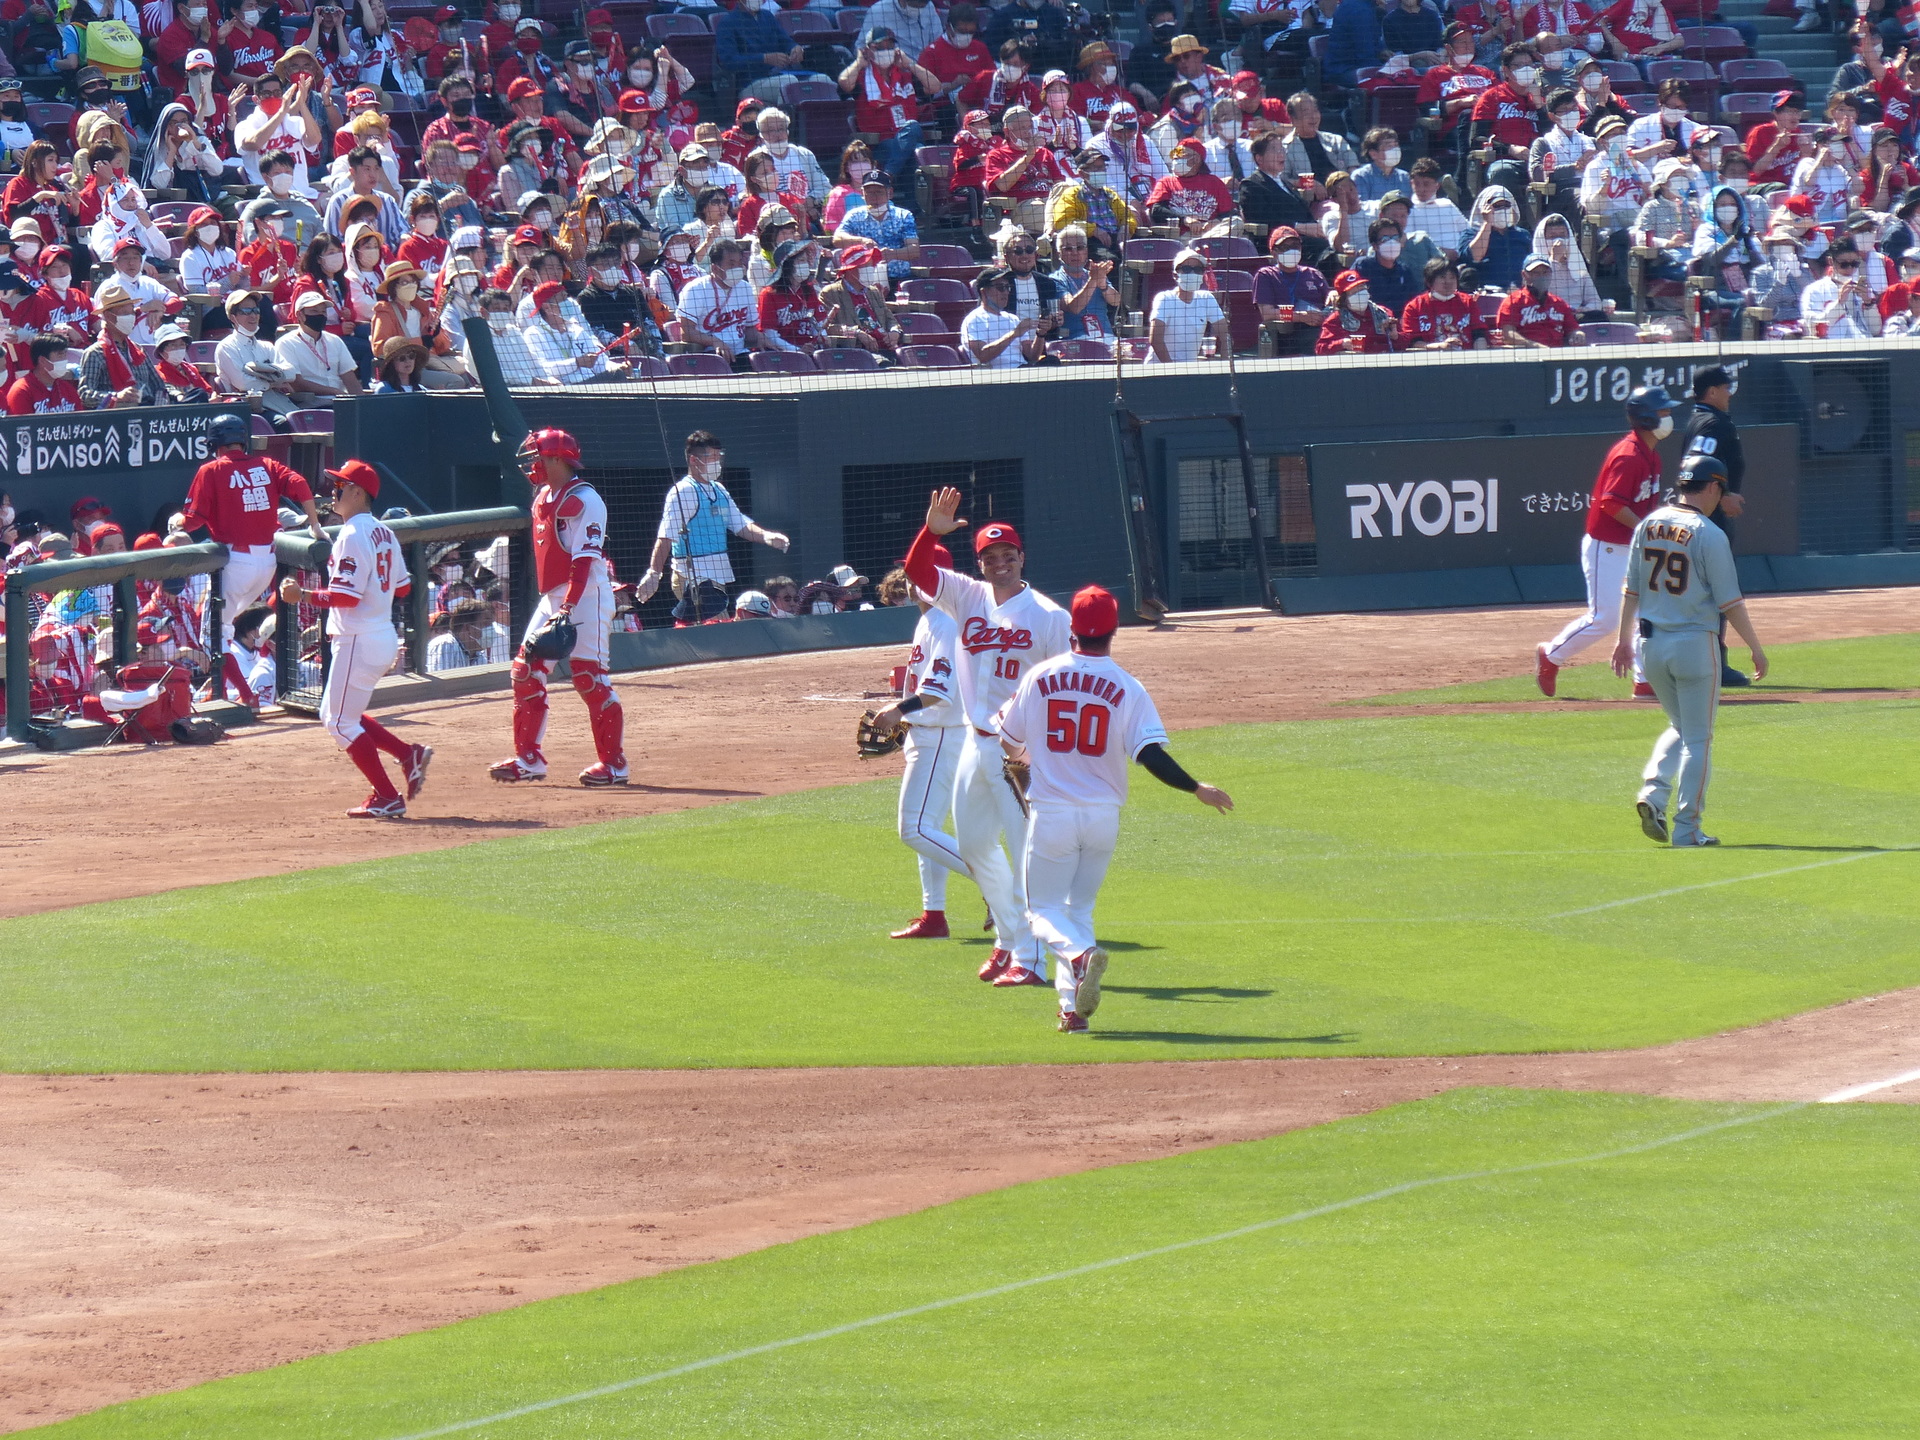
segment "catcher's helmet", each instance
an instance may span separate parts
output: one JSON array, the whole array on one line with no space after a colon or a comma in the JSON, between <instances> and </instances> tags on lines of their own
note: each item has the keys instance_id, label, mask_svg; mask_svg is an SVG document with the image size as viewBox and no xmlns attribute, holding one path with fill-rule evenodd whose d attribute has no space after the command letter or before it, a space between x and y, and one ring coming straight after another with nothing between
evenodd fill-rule
<instances>
[{"instance_id":1,"label":"catcher's helmet","mask_svg":"<svg viewBox=\"0 0 1920 1440\"><path fill-rule=\"evenodd\" d=\"M575 647L577 640L577 630L572 620L556 614L525 640L523 651L527 658L554 661L567 657Z\"/></svg>"},{"instance_id":2,"label":"catcher's helmet","mask_svg":"<svg viewBox=\"0 0 1920 1440\"><path fill-rule=\"evenodd\" d=\"M1650 429L1657 426L1662 411L1669 412L1677 408L1674 400L1662 386L1641 386L1632 391L1625 402L1625 413L1630 422L1637 427Z\"/></svg>"},{"instance_id":3,"label":"catcher's helmet","mask_svg":"<svg viewBox=\"0 0 1920 1440\"><path fill-rule=\"evenodd\" d=\"M231 445L246 447L250 442L251 428L249 421L237 413L224 412L213 417L209 423L208 434L210 443L216 448Z\"/></svg>"},{"instance_id":4,"label":"catcher's helmet","mask_svg":"<svg viewBox=\"0 0 1920 1440\"><path fill-rule=\"evenodd\" d=\"M530 433L519 449L518 457L524 472L532 475L536 472L539 461L547 459L562 459L577 467L582 459L577 440L567 431L556 428L545 428Z\"/></svg>"},{"instance_id":5,"label":"catcher's helmet","mask_svg":"<svg viewBox=\"0 0 1920 1440\"><path fill-rule=\"evenodd\" d=\"M1728 472L1724 463L1714 455L1694 454L1685 457L1680 467L1680 488L1684 491L1697 490L1717 481L1724 486L1728 479Z\"/></svg>"}]
</instances>

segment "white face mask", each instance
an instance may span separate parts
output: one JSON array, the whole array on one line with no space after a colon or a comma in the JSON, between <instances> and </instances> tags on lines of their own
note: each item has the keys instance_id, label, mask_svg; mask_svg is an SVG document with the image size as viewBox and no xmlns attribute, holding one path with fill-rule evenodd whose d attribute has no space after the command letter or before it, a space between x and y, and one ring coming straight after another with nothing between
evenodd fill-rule
<instances>
[{"instance_id":1,"label":"white face mask","mask_svg":"<svg viewBox=\"0 0 1920 1440\"><path fill-rule=\"evenodd\" d=\"M1522 88L1531 87L1538 78L1538 68L1533 66L1522 66L1515 69L1512 73L1514 82Z\"/></svg>"},{"instance_id":2,"label":"white face mask","mask_svg":"<svg viewBox=\"0 0 1920 1440\"><path fill-rule=\"evenodd\" d=\"M161 360L165 363L171 365L178 365L185 360L186 350L184 346L171 346L161 353Z\"/></svg>"},{"instance_id":3,"label":"white face mask","mask_svg":"<svg viewBox=\"0 0 1920 1440\"><path fill-rule=\"evenodd\" d=\"M462 296L471 296L478 288L478 278L470 275L463 275L455 278L453 283L456 293Z\"/></svg>"},{"instance_id":4,"label":"white face mask","mask_svg":"<svg viewBox=\"0 0 1920 1440\"><path fill-rule=\"evenodd\" d=\"M111 317L111 321L117 331L123 334L130 333L135 326L138 318L136 314L132 312L118 314Z\"/></svg>"},{"instance_id":5,"label":"white face mask","mask_svg":"<svg viewBox=\"0 0 1920 1440\"><path fill-rule=\"evenodd\" d=\"M1195 161L1188 157L1176 156L1173 162L1173 169L1175 174L1184 176L1195 173L1197 166Z\"/></svg>"},{"instance_id":6,"label":"white face mask","mask_svg":"<svg viewBox=\"0 0 1920 1440\"><path fill-rule=\"evenodd\" d=\"M1098 83L1103 86L1111 86L1115 83L1117 76L1117 66L1102 66L1098 72Z\"/></svg>"},{"instance_id":7,"label":"white face mask","mask_svg":"<svg viewBox=\"0 0 1920 1440\"><path fill-rule=\"evenodd\" d=\"M687 187L698 190L707 186L710 172L701 168L700 170L688 170L686 174Z\"/></svg>"},{"instance_id":8,"label":"white face mask","mask_svg":"<svg viewBox=\"0 0 1920 1440\"><path fill-rule=\"evenodd\" d=\"M870 266L861 268L858 273L861 284L872 286L883 283L887 277L887 268L883 266Z\"/></svg>"},{"instance_id":9,"label":"white face mask","mask_svg":"<svg viewBox=\"0 0 1920 1440\"><path fill-rule=\"evenodd\" d=\"M1548 71L1558 71L1564 68L1567 53L1563 51L1555 51L1543 56L1543 64Z\"/></svg>"},{"instance_id":10,"label":"white face mask","mask_svg":"<svg viewBox=\"0 0 1920 1440\"><path fill-rule=\"evenodd\" d=\"M782 139L777 141L765 141L765 147L775 158L784 158L791 148L789 140Z\"/></svg>"},{"instance_id":11,"label":"white face mask","mask_svg":"<svg viewBox=\"0 0 1920 1440\"><path fill-rule=\"evenodd\" d=\"M897 51L889 49L875 51L873 57L875 65L881 68L890 68L897 58Z\"/></svg>"},{"instance_id":12,"label":"white face mask","mask_svg":"<svg viewBox=\"0 0 1920 1440\"><path fill-rule=\"evenodd\" d=\"M380 260L380 251L373 247L367 247L360 252L358 258L359 268L364 272L370 272L378 269Z\"/></svg>"},{"instance_id":13,"label":"white face mask","mask_svg":"<svg viewBox=\"0 0 1920 1440\"><path fill-rule=\"evenodd\" d=\"M1715 212L1717 220L1723 228L1731 228L1740 216L1737 207L1727 206L1718 206Z\"/></svg>"},{"instance_id":14,"label":"white face mask","mask_svg":"<svg viewBox=\"0 0 1920 1440\"><path fill-rule=\"evenodd\" d=\"M682 264L687 263L691 255L691 246L684 244L668 246L667 257L671 263Z\"/></svg>"},{"instance_id":15,"label":"white face mask","mask_svg":"<svg viewBox=\"0 0 1920 1440\"><path fill-rule=\"evenodd\" d=\"M521 7L517 4L502 4L497 7L496 12L498 18L503 21L511 22L517 20L521 13Z\"/></svg>"},{"instance_id":16,"label":"white face mask","mask_svg":"<svg viewBox=\"0 0 1920 1440\"><path fill-rule=\"evenodd\" d=\"M495 334L506 334L512 323L512 317L510 313L496 311L489 313L488 320L489 327Z\"/></svg>"},{"instance_id":17,"label":"white face mask","mask_svg":"<svg viewBox=\"0 0 1920 1440\"><path fill-rule=\"evenodd\" d=\"M1177 274L1176 279L1178 287L1182 292L1191 293L1196 292L1203 287L1205 278L1204 274L1190 271L1182 271Z\"/></svg>"},{"instance_id":18,"label":"white face mask","mask_svg":"<svg viewBox=\"0 0 1920 1440\"><path fill-rule=\"evenodd\" d=\"M1685 118L1687 113L1684 108L1676 107L1662 107L1661 114L1662 120L1668 124L1676 124Z\"/></svg>"},{"instance_id":19,"label":"white face mask","mask_svg":"<svg viewBox=\"0 0 1920 1440\"><path fill-rule=\"evenodd\" d=\"M1501 209L1490 212L1489 219L1493 228L1503 230L1511 227L1514 223L1514 215L1510 210Z\"/></svg>"},{"instance_id":20,"label":"white face mask","mask_svg":"<svg viewBox=\"0 0 1920 1440\"><path fill-rule=\"evenodd\" d=\"M1025 74L1024 67L1014 62L1002 62L998 68L1001 77L1009 83L1016 82Z\"/></svg>"},{"instance_id":21,"label":"white face mask","mask_svg":"<svg viewBox=\"0 0 1920 1440\"><path fill-rule=\"evenodd\" d=\"M812 264L803 262L792 265L791 274L795 280L804 281L812 278L815 268Z\"/></svg>"},{"instance_id":22,"label":"white face mask","mask_svg":"<svg viewBox=\"0 0 1920 1440\"><path fill-rule=\"evenodd\" d=\"M51 363L51 373L53 379L58 380L70 377L75 366L71 360L63 359ZM4 522L0 522L8 524L12 523L12 516L9 512Z\"/></svg>"},{"instance_id":23,"label":"white face mask","mask_svg":"<svg viewBox=\"0 0 1920 1440\"><path fill-rule=\"evenodd\" d=\"M246 27L251 29L258 25L261 17L261 12L257 10L243 10L239 16Z\"/></svg>"},{"instance_id":24,"label":"white face mask","mask_svg":"<svg viewBox=\"0 0 1920 1440\"><path fill-rule=\"evenodd\" d=\"M1580 118L1577 110L1571 110L1555 115L1555 122L1563 131L1570 132L1576 129Z\"/></svg>"},{"instance_id":25,"label":"white face mask","mask_svg":"<svg viewBox=\"0 0 1920 1440\"><path fill-rule=\"evenodd\" d=\"M636 67L628 72L629 82L636 88L650 88L653 81L653 72L649 69L645 69Z\"/></svg>"},{"instance_id":26,"label":"white face mask","mask_svg":"<svg viewBox=\"0 0 1920 1440\"><path fill-rule=\"evenodd\" d=\"M337 251L323 256L321 264L324 271L330 274L339 273L345 266L345 256Z\"/></svg>"},{"instance_id":27,"label":"white face mask","mask_svg":"<svg viewBox=\"0 0 1920 1440\"><path fill-rule=\"evenodd\" d=\"M191 24L198 25L206 20L209 11L204 7L195 7L188 10L188 19Z\"/></svg>"},{"instance_id":28,"label":"white face mask","mask_svg":"<svg viewBox=\"0 0 1920 1440\"><path fill-rule=\"evenodd\" d=\"M1773 252L1773 260L1776 269L1786 275L1798 274L1800 267L1800 258L1798 252L1789 247L1780 247Z\"/></svg>"},{"instance_id":29,"label":"white face mask","mask_svg":"<svg viewBox=\"0 0 1920 1440\"><path fill-rule=\"evenodd\" d=\"M1393 169L1399 165L1402 153L1398 147L1390 147L1380 152L1381 163L1388 169Z\"/></svg>"},{"instance_id":30,"label":"white face mask","mask_svg":"<svg viewBox=\"0 0 1920 1440\"><path fill-rule=\"evenodd\" d=\"M15 258L20 261L30 261L38 254L40 247L39 242L23 240L14 244L13 251Z\"/></svg>"},{"instance_id":31,"label":"white face mask","mask_svg":"<svg viewBox=\"0 0 1920 1440\"><path fill-rule=\"evenodd\" d=\"M1297 250L1286 250L1278 253L1277 259L1281 268L1290 270L1298 267L1301 261L1301 252Z\"/></svg>"},{"instance_id":32,"label":"white face mask","mask_svg":"<svg viewBox=\"0 0 1920 1440\"><path fill-rule=\"evenodd\" d=\"M197 229L196 233L199 240L203 245L213 246L220 238L220 227L216 225L203 225Z\"/></svg>"},{"instance_id":33,"label":"white face mask","mask_svg":"<svg viewBox=\"0 0 1920 1440\"><path fill-rule=\"evenodd\" d=\"M1607 141L1607 150L1610 158L1617 160L1625 157L1628 147L1628 142L1623 139L1615 138Z\"/></svg>"},{"instance_id":34,"label":"white face mask","mask_svg":"<svg viewBox=\"0 0 1920 1440\"><path fill-rule=\"evenodd\" d=\"M755 13L761 8L762 0L741 0L741 8L751 13Z\"/></svg>"},{"instance_id":35,"label":"white face mask","mask_svg":"<svg viewBox=\"0 0 1920 1440\"><path fill-rule=\"evenodd\" d=\"M46 277L48 283L55 291L64 294L72 285L71 275L56 277Z\"/></svg>"},{"instance_id":36,"label":"white face mask","mask_svg":"<svg viewBox=\"0 0 1920 1440\"><path fill-rule=\"evenodd\" d=\"M529 218L531 223L538 229L544 232L552 230L554 219L550 211L535 211Z\"/></svg>"},{"instance_id":37,"label":"white face mask","mask_svg":"<svg viewBox=\"0 0 1920 1440\"><path fill-rule=\"evenodd\" d=\"M1656 440L1663 439L1670 435L1673 429L1673 421L1671 415L1663 415L1659 422L1653 429L1651 433Z\"/></svg>"},{"instance_id":38,"label":"white face mask","mask_svg":"<svg viewBox=\"0 0 1920 1440\"><path fill-rule=\"evenodd\" d=\"M630 261L637 261L640 250L640 242L627 242L623 247L625 258ZM686 253L690 255L690 248Z\"/></svg>"},{"instance_id":39,"label":"white face mask","mask_svg":"<svg viewBox=\"0 0 1920 1440\"><path fill-rule=\"evenodd\" d=\"M1352 311L1357 313L1366 311L1370 304L1370 291L1363 287L1349 292L1346 298L1348 308Z\"/></svg>"},{"instance_id":40,"label":"white face mask","mask_svg":"<svg viewBox=\"0 0 1920 1440\"><path fill-rule=\"evenodd\" d=\"M1597 92L1603 84L1606 78L1603 73L1597 70L1592 70L1582 74L1581 81L1583 88L1591 92Z\"/></svg>"},{"instance_id":41,"label":"white face mask","mask_svg":"<svg viewBox=\"0 0 1920 1440\"><path fill-rule=\"evenodd\" d=\"M1225 140L1233 140L1238 138L1241 128L1238 119L1216 120L1214 128L1216 135Z\"/></svg>"},{"instance_id":42,"label":"white face mask","mask_svg":"<svg viewBox=\"0 0 1920 1440\"><path fill-rule=\"evenodd\" d=\"M708 482L719 480L723 473L724 461L707 457L694 458L690 465L690 471L696 479Z\"/></svg>"},{"instance_id":43,"label":"white face mask","mask_svg":"<svg viewBox=\"0 0 1920 1440\"><path fill-rule=\"evenodd\" d=\"M271 176L269 180L269 190L277 196L284 196L290 193L292 185L292 174L282 172Z\"/></svg>"},{"instance_id":44,"label":"white face mask","mask_svg":"<svg viewBox=\"0 0 1920 1440\"><path fill-rule=\"evenodd\" d=\"M723 278L728 285L740 284L744 279L746 274L744 267L727 267L723 272Z\"/></svg>"},{"instance_id":45,"label":"white face mask","mask_svg":"<svg viewBox=\"0 0 1920 1440\"><path fill-rule=\"evenodd\" d=\"M1383 238L1376 247L1376 253L1382 261L1391 262L1397 259L1402 251L1402 242L1397 239L1389 239Z\"/></svg>"},{"instance_id":46,"label":"white face mask","mask_svg":"<svg viewBox=\"0 0 1920 1440\"><path fill-rule=\"evenodd\" d=\"M609 287L618 286L624 279L623 272L617 269L607 269L596 272L602 283Z\"/></svg>"}]
</instances>

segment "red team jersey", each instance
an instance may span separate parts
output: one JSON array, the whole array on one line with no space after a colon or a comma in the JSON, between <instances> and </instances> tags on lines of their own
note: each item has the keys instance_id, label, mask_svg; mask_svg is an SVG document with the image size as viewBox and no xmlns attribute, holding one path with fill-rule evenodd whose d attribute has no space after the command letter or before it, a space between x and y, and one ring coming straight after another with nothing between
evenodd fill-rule
<instances>
[{"instance_id":1,"label":"red team jersey","mask_svg":"<svg viewBox=\"0 0 1920 1440\"><path fill-rule=\"evenodd\" d=\"M1529 146L1539 133L1538 114L1529 96L1516 91L1504 81L1484 90L1472 111L1473 122L1490 127L1488 132L1499 143L1524 147Z\"/></svg>"},{"instance_id":2,"label":"red team jersey","mask_svg":"<svg viewBox=\"0 0 1920 1440\"><path fill-rule=\"evenodd\" d=\"M277 507L282 498L299 505L312 498L307 482L296 472L267 456L221 456L201 466L191 483L185 507L185 518L188 529L204 523L213 539L231 547L254 547L270 545L278 528Z\"/></svg>"},{"instance_id":3,"label":"red team jersey","mask_svg":"<svg viewBox=\"0 0 1920 1440\"><path fill-rule=\"evenodd\" d=\"M1423 106L1454 100L1470 95L1476 96L1498 84L1498 75L1476 64L1457 69L1447 64L1429 69L1423 77L1416 101ZM1450 133L1462 119L1472 113L1472 106L1463 108L1445 116L1441 133Z\"/></svg>"},{"instance_id":4,"label":"red team jersey","mask_svg":"<svg viewBox=\"0 0 1920 1440\"><path fill-rule=\"evenodd\" d=\"M1487 331L1479 317L1477 304L1472 297L1458 293L1444 300L1427 291L1415 296L1404 306L1400 317L1402 340L1407 343L1430 343L1456 337L1465 345L1471 345L1476 337L1484 335Z\"/></svg>"},{"instance_id":5,"label":"red team jersey","mask_svg":"<svg viewBox=\"0 0 1920 1440\"><path fill-rule=\"evenodd\" d=\"M758 302L758 329L777 336L802 349L824 347L827 338L825 329L826 307L809 285L796 293L770 286L761 292Z\"/></svg>"},{"instance_id":6,"label":"red team jersey","mask_svg":"<svg viewBox=\"0 0 1920 1440\"><path fill-rule=\"evenodd\" d=\"M1495 323L1497 329L1515 329L1526 339L1556 347L1565 345L1579 323L1578 315L1564 300L1550 292L1537 298L1523 288L1509 294L1500 306Z\"/></svg>"},{"instance_id":7,"label":"red team jersey","mask_svg":"<svg viewBox=\"0 0 1920 1440\"><path fill-rule=\"evenodd\" d=\"M75 412L82 409L77 385L70 379L58 379L50 386L44 385L35 374L28 373L12 383L6 394L6 408L9 415L21 415Z\"/></svg>"},{"instance_id":8,"label":"red team jersey","mask_svg":"<svg viewBox=\"0 0 1920 1440\"><path fill-rule=\"evenodd\" d=\"M1608 451L1596 480L1586 522L1586 534L1603 543L1626 545L1632 541L1632 531L1612 513L1620 507L1628 508L1637 518L1644 518L1659 503L1661 484L1659 459L1637 431L1622 438Z\"/></svg>"}]
</instances>

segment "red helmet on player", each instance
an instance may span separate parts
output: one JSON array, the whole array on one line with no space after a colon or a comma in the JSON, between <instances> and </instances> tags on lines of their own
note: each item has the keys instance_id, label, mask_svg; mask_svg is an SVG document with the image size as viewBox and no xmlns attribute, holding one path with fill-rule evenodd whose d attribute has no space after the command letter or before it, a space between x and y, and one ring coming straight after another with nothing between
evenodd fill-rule
<instances>
[{"instance_id":1,"label":"red helmet on player","mask_svg":"<svg viewBox=\"0 0 1920 1440\"><path fill-rule=\"evenodd\" d=\"M530 433L519 449L518 456L523 469L530 475L536 472L539 461L547 459L562 459L577 467L581 464L581 454L577 440L567 431L556 428L545 428Z\"/></svg>"}]
</instances>

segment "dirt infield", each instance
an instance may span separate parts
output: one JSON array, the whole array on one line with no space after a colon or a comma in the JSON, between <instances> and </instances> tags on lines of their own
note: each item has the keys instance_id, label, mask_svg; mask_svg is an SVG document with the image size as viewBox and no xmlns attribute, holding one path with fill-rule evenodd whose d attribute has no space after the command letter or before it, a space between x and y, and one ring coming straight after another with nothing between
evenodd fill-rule
<instances>
[{"instance_id":1,"label":"dirt infield","mask_svg":"<svg viewBox=\"0 0 1920 1440\"><path fill-rule=\"evenodd\" d=\"M0 1077L0 1195L11 1241L0 1253L0 1429L22 1428L128 1398L921 1208L1007 1184L1264 1136L1473 1083L1592 1088L1706 1099L1804 1099L1920 1066L1920 989L1708 1039L1637 1052L1511 1057L1144 1063L1062 1068L1012 1085L998 1069L415 1075ZM389 718L401 734L436 746L431 788L406 825L366 825L338 817L359 795L348 766L312 724L265 724L217 750L11 757L6 915L348 859L432 849L523 831L875 777L851 756L851 719L893 656L868 650L634 676L621 683L636 774L655 783L623 792L492 785L482 769L505 750L505 697L445 701ZM1121 660L1151 686L1171 726L1325 716L1343 699L1515 673L1570 611L1545 608L1304 619L1227 617L1123 636ZM1756 622L1769 642L1920 630L1920 590L1757 599ZM591 760L577 701L555 695L555 773Z\"/></svg>"}]
</instances>

